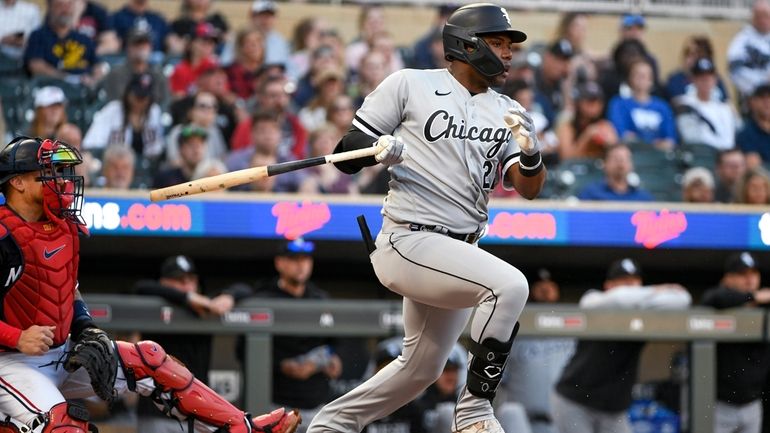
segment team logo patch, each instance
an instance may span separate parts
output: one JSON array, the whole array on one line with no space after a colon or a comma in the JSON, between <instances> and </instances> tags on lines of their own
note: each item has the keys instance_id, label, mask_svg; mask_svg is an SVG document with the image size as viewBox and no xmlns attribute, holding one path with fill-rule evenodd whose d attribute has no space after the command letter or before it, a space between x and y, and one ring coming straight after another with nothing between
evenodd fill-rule
<instances>
[{"instance_id":1,"label":"team logo patch","mask_svg":"<svg viewBox=\"0 0 770 433\"><path fill-rule=\"evenodd\" d=\"M501 7L500 9L509 26L512 26L512 24L506 9Z\"/></svg>"}]
</instances>

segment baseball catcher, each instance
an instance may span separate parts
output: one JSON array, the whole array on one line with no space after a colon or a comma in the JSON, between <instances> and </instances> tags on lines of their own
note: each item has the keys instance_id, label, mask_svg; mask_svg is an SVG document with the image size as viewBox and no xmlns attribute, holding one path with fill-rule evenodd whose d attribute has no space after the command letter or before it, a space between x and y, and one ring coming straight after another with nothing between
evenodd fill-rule
<instances>
[{"instance_id":1,"label":"baseball catcher","mask_svg":"<svg viewBox=\"0 0 770 433\"><path fill-rule=\"evenodd\" d=\"M274 433L293 433L300 421L298 412L281 409L254 418L233 406L193 376L189 370L152 341L143 341L136 344L112 340L95 325L78 289L79 235L88 233L79 215L83 199L83 177L75 174L74 167L82 162L78 151L65 143L37 138L18 137L0 150L0 189L6 201L0 208L0 324L0 415L0 433L15 433L32 430L44 433L85 433L96 429L89 424L87 410L66 400L96 395L109 402L127 389L149 397L168 415L186 422L189 432Z\"/></svg>"}]
</instances>

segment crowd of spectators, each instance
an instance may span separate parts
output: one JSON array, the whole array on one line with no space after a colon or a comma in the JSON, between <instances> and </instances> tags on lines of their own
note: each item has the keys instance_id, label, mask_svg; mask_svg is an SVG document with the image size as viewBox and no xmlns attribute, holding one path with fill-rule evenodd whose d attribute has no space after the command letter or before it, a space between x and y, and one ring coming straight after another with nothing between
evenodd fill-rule
<instances>
[{"instance_id":1,"label":"crowd of spectators","mask_svg":"<svg viewBox=\"0 0 770 433\"><path fill-rule=\"evenodd\" d=\"M243 28L234 29L211 0L183 0L176 18L154 12L150 0L129 0L112 14L94 0L48 0L46 11L26 0L1 0L0 9L0 97L4 140L17 133L51 138L63 132L80 146L88 162L82 170L90 187L149 189L235 169L328 154L347 129L362 100L389 74L402 68L444 68L441 29L453 7L441 6L424 34L411 45L395 46L383 6L371 3L361 7L356 36L349 42L317 15L299 20L289 35L276 30L280 4L265 0L242 4L249 18ZM728 77L718 76L713 44L707 35L692 35L683 43L680 67L664 78L654 51L645 41L646 19L633 13L619 18L617 39L609 53L594 52L587 44L589 14L572 11L562 16L552 40L527 42L518 46L507 83L498 90L516 99L531 111L544 144L544 157L551 174L543 198L577 197L586 200L660 200L768 204L770 197L767 169L770 165L770 59L766 41L770 32L770 2L759 0L753 4L751 20L732 40L726 53ZM268 192L365 194L386 192L388 172L374 166L351 178L323 167L240 188ZM620 171L610 174L611 153L626 154ZM739 167L725 180L720 167L726 157ZM515 193L493 190L494 197L516 197ZM623 147L631 152L613 152Z\"/></svg>"}]
</instances>

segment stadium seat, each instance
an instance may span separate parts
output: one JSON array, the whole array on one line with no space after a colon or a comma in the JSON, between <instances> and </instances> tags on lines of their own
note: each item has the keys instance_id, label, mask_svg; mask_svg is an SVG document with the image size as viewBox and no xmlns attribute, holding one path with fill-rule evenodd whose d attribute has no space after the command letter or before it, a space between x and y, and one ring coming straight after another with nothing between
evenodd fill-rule
<instances>
[{"instance_id":1,"label":"stadium seat","mask_svg":"<svg viewBox=\"0 0 770 433\"><path fill-rule=\"evenodd\" d=\"M26 111L32 107L31 89L28 80L22 77L3 77L0 81L0 100L2 103L3 113L6 123L7 130L12 133L22 133L26 128L27 123L26 116Z\"/></svg>"},{"instance_id":2,"label":"stadium seat","mask_svg":"<svg viewBox=\"0 0 770 433\"><path fill-rule=\"evenodd\" d=\"M562 161L559 165L549 172L546 185L550 184L548 193L550 198L567 198L575 195L587 185L602 179L604 175L601 167L602 163L600 159L586 158L576 158Z\"/></svg>"},{"instance_id":3,"label":"stadium seat","mask_svg":"<svg viewBox=\"0 0 770 433\"><path fill-rule=\"evenodd\" d=\"M719 150L710 145L700 144L687 144L685 145L681 145L678 150L679 158L683 169L685 169L698 166L707 168L713 171L716 165L716 158L719 152Z\"/></svg>"}]
</instances>

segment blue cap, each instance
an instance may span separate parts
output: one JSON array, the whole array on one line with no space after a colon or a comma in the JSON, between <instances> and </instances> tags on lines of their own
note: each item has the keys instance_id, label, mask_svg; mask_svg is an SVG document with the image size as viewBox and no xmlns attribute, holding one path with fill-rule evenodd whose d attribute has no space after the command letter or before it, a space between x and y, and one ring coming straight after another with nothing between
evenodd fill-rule
<instances>
[{"instance_id":1,"label":"blue cap","mask_svg":"<svg viewBox=\"0 0 770 433\"><path fill-rule=\"evenodd\" d=\"M645 27L645 20L643 16L639 14L625 14L622 19L621 24L623 28L636 26Z\"/></svg>"},{"instance_id":2,"label":"blue cap","mask_svg":"<svg viewBox=\"0 0 770 433\"><path fill-rule=\"evenodd\" d=\"M282 245L277 255L284 256L311 255L314 251L314 243L310 241L306 241L301 238L294 239L296 240L289 241Z\"/></svg>"}]
</instances>

